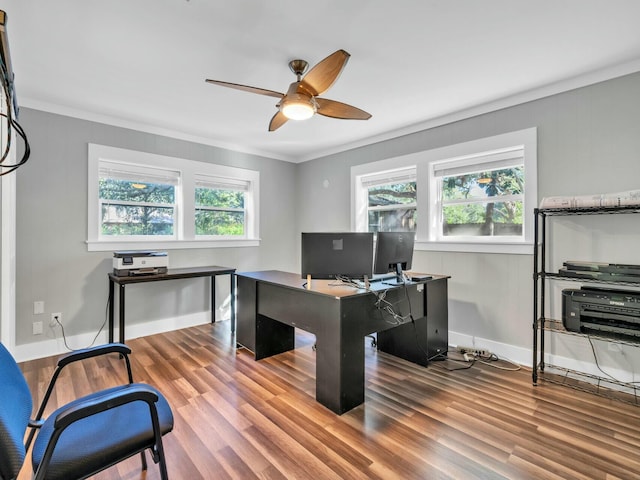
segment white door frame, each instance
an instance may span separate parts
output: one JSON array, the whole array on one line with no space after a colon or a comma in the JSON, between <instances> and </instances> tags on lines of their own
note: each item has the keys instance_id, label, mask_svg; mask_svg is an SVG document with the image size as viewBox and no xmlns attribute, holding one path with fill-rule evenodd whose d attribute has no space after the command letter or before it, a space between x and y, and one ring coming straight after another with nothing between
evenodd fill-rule
<instances>
[{"instance_id":1,"label":"white door frame","mask_svg":"<svg viewBox=\"0 0 640 480\"><path fill-rule=\"evenodd\" d=\"M16 309L15 285L16 259L16 172L14 172L0 177L0 216L0 243L1 247L0 256L0 340L10 352L14 352L16 339L15 335L16 323L15 317ZM6 163L11 165L15 164L16 152L14 143L11 147ZM4 150L6 126L6 118L0 127L2 139L0 147Z\"/></svg>"}]
</instances>

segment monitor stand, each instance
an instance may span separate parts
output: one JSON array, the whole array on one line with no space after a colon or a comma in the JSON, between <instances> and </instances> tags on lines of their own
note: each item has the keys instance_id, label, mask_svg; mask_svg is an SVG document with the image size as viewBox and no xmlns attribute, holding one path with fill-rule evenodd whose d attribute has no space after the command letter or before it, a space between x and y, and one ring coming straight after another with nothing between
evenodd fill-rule
<instances>
[{"instance_id":1,"label":"monitor stand","mask_svg":"<svg viewBox=\"0 0 640 480\"><path fill-rule=\"evenodd\" d=\"M401 263L397 263L396 265L395 263L395 268L394 272L395 274L395 278L391 278L382 282L385 284L390 285L402 285L406 283L404 275L402 269L402 265Z\"/></svg>"}]
</instances>

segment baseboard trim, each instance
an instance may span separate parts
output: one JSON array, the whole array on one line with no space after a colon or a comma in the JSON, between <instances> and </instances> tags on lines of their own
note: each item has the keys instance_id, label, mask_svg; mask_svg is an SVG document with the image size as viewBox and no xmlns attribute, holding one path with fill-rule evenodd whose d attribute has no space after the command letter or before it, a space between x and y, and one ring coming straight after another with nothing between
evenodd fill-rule
<instances>
[{"instance_id":1,"label":"baseboard trim","mask_svg":"<svg viewBox=\"0 0 640 480\"><path fill-rule=\"evenodd\" d=\"M451 331L449 331L449 344L455 346L461 345L471 347L486 349L504 359L509 360L519 365L527 366L531 367L532 363L532 350L525 348L503 343L496 342L491 340Z\"/></svg>"},{"instance_id":2,"label":"baseboard trim","mask_svg":"<svg viewBox=\"0 0 640 480\"><path fill-rule=\"evenodd\" d=\"M161 333L204 324L210 322L210 311L196 313L147 322L127 325L125 340ZM69 351L65 345L62 336L60 335L55 338L49 338L43 341L20 345L16 345L13 353L16 361L21 362L67 353ZM85 348L90 345L96 335L95 332L70 336L66 338L68 346L72 349ZM101 331L93 344L107 343L108 338L107 331ZM119 338L119 330L116 326L114 334L114 341Z\"/></svg>"},{"instance_id":3,"label":"baseboard trim","mask_svg":"<svg viewBox=\"0 0 640 480\"><path fill-rule=\"evenodd\" d=\"M532 369L533 367L533 350L531 349L493 341L486 339L450 331L449 334L449 344L455 346L461 345L471 347L486 349L495 354L500 358L511 361L519 365ZM545 363L599 377L605 377L603 373L594 362L552 354L553 353L545 353ZM634 372L617 367L607 366L605 371L614 378L627 382L638 381L634 376ZM606 382L606 387L623 391L627 391L627 389ZM588 379L581 378L583 381Z\"/></svg>"}]
</instances>

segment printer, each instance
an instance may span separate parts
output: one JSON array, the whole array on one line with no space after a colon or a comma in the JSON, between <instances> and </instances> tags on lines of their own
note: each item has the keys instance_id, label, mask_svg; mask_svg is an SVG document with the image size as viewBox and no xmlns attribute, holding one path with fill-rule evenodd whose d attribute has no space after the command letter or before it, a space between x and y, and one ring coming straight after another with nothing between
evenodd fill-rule
<instances>
[{"instance_id":1,"label":"printer","mask_svg":"<svg viewBox=\"0 0 640 480\"><path fill-rule=\"evenodd\" d=\"M117 276L129 276L158 274L167 273L168 267L168 257L167 252L151 251L117 251L113 253L113 273Z\"/></svg>"},{"instance_id":2,"label":"printer","mask_svg":"<svg viewBox=\"0 0 640 480\"><path fill-rule=\"evenodd\" d=\"M562 289L562 319L564 327L569 331L595 334L606 337L640 342L640 292L593 287L583 287L579 289Z\"/></svg>"}]
</instances>

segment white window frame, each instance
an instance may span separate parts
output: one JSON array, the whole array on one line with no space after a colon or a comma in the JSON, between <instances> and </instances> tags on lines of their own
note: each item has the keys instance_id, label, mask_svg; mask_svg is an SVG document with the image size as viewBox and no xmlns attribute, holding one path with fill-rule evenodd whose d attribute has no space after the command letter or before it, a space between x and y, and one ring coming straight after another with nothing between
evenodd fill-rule
<instances>
[{"instance_id":1,"label":"white window frame","mask_svg":"<svg viewBox=\"0 0 640 480\"><path fill-rule=\"evenodd\" d=\"M196 174L195 179L195 187L204 187L214 189L240 191L244 192L244 208L238 208L219 207L201 206L196 206L194 201L194 216L196 210L235 212L242 212L244 215L245 234L249 228L251 219L251 211L246 206L253 204L253 194L250 182L243 179L235 179L227 177L214 176L202 174ZM232 239L238 237L232 236L225 237L208 235L199 235L195 233L196 239L208 239L210 240L223 238Z\"/></svg>"},{"instance_id":2,"label":"white window frame","mask_svg":"<svg viewBox=\"0 0 640 480\"><path fill-rule=\"evenodd\" d=\"M434 212L437 227L430 231L430 240L441 241L492 243L518 242L522 241L522 236L463 236L459 235L446 237L442 234L443 212L444 206L459 203L482 203L512 201L521 201L524 206L525 194L509 195L465 201L456 200L447 202L443 199L442 178L446 177L475 172L509 168L517 166L524 166L524 147L520 145L502 149L432 162L429 167L429 204L437 207ZM527 177L525 171L525 192L527 188Z\"/></svg>"},{"instance_id":3,"label":"white window frame","mask_svg":"<svg viewBox=\"0 0 640 480\"><path fill-rule=\"evenodd\" d=\"M100 159L98 169L98 180L104 175L111 178L135 180L141 183L152 183L170 184L174 186L174 202L170 204L142 202L137 202L122 200L113 201L101 199L98 195L98 212L102 220L102 210L105 205L117 204L135 206L169 208L173 208L173 225L174 233L170 235L157 235L153 236L145 235L103 235L100 227L98 233L98 240L103 241L142 241L152 238L156 240L177 240L179 227L182 222L179 201L181 194L181 172L176 170L161 169L156 167L143 166L122 162Z\"/></svg>"},{"instance_id":4,"label":"white window frame","mask_svg":"<svg viewBox=\"0 0 640 480\"><path fill-rule=\"evenodd\" d=\"M87 244L89 251L107 251L135 249L170 249L236 247L250 247L259 246L259 172L257 171L178 158L94 144L88 144L88 221ZM101 160L115 162L135 168L139 167L179 172L180 180L176 190L176 217L175 234L172 238L145 236L124 236L115 238L101 235L101 224L99 189L99 166ZM227 179L232 183L245 184L247 189L246 201L245 236L195 236L195 186L197 176L206 176Z\"/></svg>"},{"instance_id":5,"label":"white window frame","mask_svg":"<svg viewBox=\"0 0 640 480\"><path fill-rule=\"evenodd\" d=\"M368 231L368 215L370 211L379 211L408 209L417 209L417 201L405 204L398 204L391 206L376 207L370 208L369 204L368 189L373 186L381 186L414 181L418 182L415 164L409 166L382 171L367 175L361 175L358 180L360 187L358 191L358 207L363 213L361 220L362 224L358 226L359 231Z\"/></svg>"},{"instance_id":6,"label":"white window frame","mask_svg":"<svg viewBox=\"0 0 640 480\"><path fill-rule=\"evenodd\" d=\"M367 231L366 206L363 202L363 192L362 179L369 175L408 167L415 165L417 173L417 215L416 250L492 253L525 254L533 254L533 211L537 204L537 129L535 127L503 134L384 160L355 166L351 168L352 201L352 230L357 231ZM490 154L520 147L523 149L525 176L525 187L523 211L523 237L445 237L438 235L441 209L438 203L438 189L433 167L448 162L452 165L471 161L475 158L486 159Z\"/></svg>"}]
</instances>

